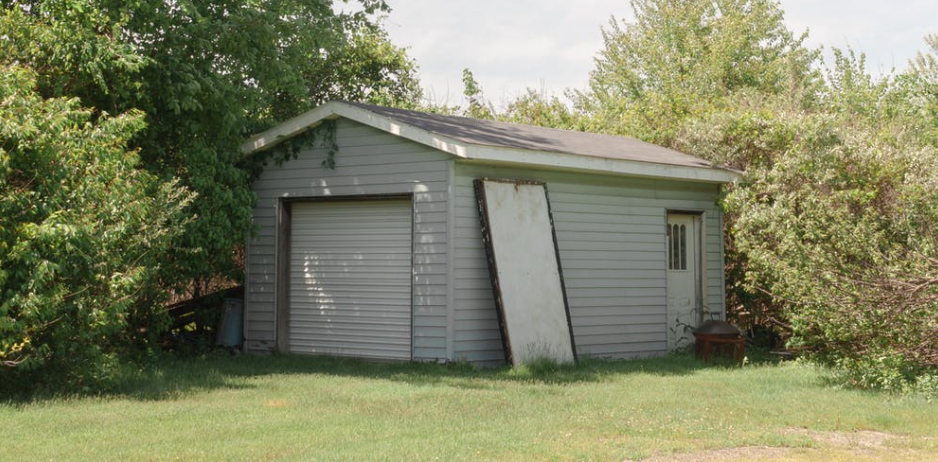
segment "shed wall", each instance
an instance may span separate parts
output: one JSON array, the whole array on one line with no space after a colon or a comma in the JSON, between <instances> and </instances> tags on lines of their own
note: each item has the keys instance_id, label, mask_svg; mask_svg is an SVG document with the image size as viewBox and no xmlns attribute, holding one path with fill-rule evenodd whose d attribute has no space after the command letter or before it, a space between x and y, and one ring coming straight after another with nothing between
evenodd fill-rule
<instances>
[{"instance_id":1,"label":"shed wall","mask_svg":"<svg viewBox=\"0 0 938 462\"><path fill-rule=\"evenodd\" d=\"M246 278L245 346L249 351L267 351L276 347L276 320L277 216L281 198L320 198L367 195L413 194L414 208L413 321L413 359L447 358L447 314L448 192L453 163L450 155L370 127L340 118L336 125L336 142L339 148L335 158L335 170L321 167L329 149L319 145L301 150L297 158L278 166L271 162L252 186L259 199L253 214L257 231L256 236L248 240Z\"/></svg>"},{"instance_id":2,"label":"shed wall","mask_svg":"<svg viewBox=\"0 0 938 462\"><path fill-rule=\"evenodd\" d=\"M657 355L667 353L665 246L666 210L699 211L704 212L706 276L705 305L720 319L725 314L722 245L722 214L715 204L719 193L718 185L518 169L457 161L453 199L454 227L453 251L455 258L453 275L454 297L454 359L485 363L498 363L504 359L488 269L481 237L477 204L472 184L473 178L484 177L536 180L547 182L578 355L621 358Z\"/></svg>"}]
</instances>

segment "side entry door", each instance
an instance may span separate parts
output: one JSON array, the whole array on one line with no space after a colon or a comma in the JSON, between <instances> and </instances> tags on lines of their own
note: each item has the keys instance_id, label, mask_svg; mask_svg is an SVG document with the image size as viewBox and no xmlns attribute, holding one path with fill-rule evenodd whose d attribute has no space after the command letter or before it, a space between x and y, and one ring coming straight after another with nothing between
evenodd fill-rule
<instances>
[{"instance_id":1,"label":"side entry door","mask_svg":"<svg viewBox=\"0 0 938 462\"><path fill-rule=\"evenodd\" d=\"M699 271L697 246L699 241L698 230L699 216L687 214L669 214L667 218L666 240L667 306L668 349L673 350L693 343L693 331L698 324L701 314L698 293Z\"/></svg>"}]
</instances>

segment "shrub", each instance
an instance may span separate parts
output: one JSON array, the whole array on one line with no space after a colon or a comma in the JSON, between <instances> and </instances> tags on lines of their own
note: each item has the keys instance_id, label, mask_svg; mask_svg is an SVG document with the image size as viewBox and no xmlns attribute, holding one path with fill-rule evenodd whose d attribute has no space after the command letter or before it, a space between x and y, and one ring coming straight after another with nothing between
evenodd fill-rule
<instances>
[{"instance_id":1,"label":"shrub","mask_svg":"<svg viewBox=\"0 0 938 462\"><path fill-rule=\"evenodd\" d=\"M938 369L938 151L931 147L917 148L887 143L866 131L858 131L824 116L817 125L804 124L791 148L768 168L750 170L746 183L734 188L727 198L727 206L737 217L734 227L737 246L748 256L750 282L764 287L783 305L794 334L792 342L813 351L816 359L839 368L853 385L902 391Z\"/></svg>"},{"instance_id":2,"label":"shrub","mask_svg":"<svg viewBox=\"0 0 938 462\"><path fill-rule=\"evenodd\" d=\"M166 322L153 290L161 263L159 258L185 223L181 210L192 197L172 181L162 181L138 168L137 153L126 150L128 139L145 125L139 112L94 118L73 99L60 98L44 99L35 93L35 74L19 66L0 67L0 294L0 388L27 385L34 388L45 383L56 382L78 385L106 375L116 362L117 353Z\"/></svg>"}]
</instances>

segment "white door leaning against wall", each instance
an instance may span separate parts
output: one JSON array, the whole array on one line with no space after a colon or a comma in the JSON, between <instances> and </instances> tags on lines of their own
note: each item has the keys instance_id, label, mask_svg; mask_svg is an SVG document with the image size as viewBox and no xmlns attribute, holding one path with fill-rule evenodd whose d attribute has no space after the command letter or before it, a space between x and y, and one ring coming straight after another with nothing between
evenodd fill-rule
<instances>
[{"instance_id":1,"label":"white door leaning against wall","mask_svg":"<svg viewBox=\"0 0 938 462\"><path fill-rule=\"evenodd\" d=\"M667 301L667 323L668 347L671 351L685 346L693 342L693 330L698 325L700 314L697 291L698 274L697 247L699 240L697 233L699 216L684 214L669 214L667 218L666 241Z\"/></svg>"}]
</instances>

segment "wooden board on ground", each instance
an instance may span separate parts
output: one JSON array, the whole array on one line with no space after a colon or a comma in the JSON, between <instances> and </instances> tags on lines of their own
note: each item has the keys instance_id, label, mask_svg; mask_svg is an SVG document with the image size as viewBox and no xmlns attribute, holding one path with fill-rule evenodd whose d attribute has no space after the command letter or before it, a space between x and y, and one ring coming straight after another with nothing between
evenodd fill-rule
<instances>
[{"instance_id":1,"label":"wooden board on ground","mask_svg":"<svg viewBox=\"0 0 938 462\"><path fill-rule=\"evenodd\" d=\"M474 183L479 204L483 235L506 357L515 366L543 359L564 363L576 361L575 349L562 273L546 187L543 183L516 180L477 179Z\"/></svg>"}]
</instances>

